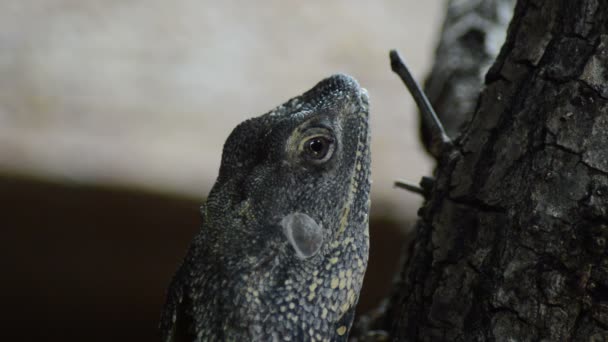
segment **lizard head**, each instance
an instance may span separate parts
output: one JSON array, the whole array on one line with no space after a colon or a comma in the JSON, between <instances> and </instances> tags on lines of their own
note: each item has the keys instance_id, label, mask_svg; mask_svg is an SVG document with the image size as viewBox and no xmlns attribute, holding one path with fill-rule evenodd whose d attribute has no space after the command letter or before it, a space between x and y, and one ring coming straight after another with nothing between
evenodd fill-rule
<instances>
[{"instance_id":1,"label":"lizard head","mask_svg":"<svg viewBox=\"0 0 608 342\"><path fill-rule=\"evenodd\" d=\"M334 75L320 82L310 90L263 115L244 121L233 130L224 146L219 175L203 207L203 224L173 282L165 312L163 329L170 337L174 330L197 334L197 339L272 340L284 335L299 340L312 336L334 340L339 336L346 336L352 321L367 262L369 244L368 223L370 178L369 109L367 93L353 78L345 75Z\"/></svg>"},{"instance_id":2,"label":"lizard head","mask_svg":"<svg viewBox=\"0 0 608 342\"><path fill-rule=\"evenodd\" d=\"M258 261L269 255L280 255L306 262L320 260L333 242L355 234L361 235L367 232L367 214L369 209L370 169L368 106L367 92L351 77L339 74L323 80L310 90L263 115L243 122L234 129L224 146L219 176L207 200L205 218L218 240L222 253L233 253Z\"/></svg>"}]
</instances>

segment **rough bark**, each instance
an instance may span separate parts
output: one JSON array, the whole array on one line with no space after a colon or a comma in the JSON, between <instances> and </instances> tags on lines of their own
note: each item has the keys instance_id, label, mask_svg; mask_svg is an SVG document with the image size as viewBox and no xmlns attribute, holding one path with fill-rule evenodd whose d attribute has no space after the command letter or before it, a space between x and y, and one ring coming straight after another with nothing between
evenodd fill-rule
<instances>
[{"instance_id":1,"label":"rough bark","mask_svg":"<svg viewBox=\"0 0 608 342\"><path fill-rule=\"evenodd\" d=\"M412 255L402 274L392 310L387 316L393 339L429 341L446 340L548 341L583 340L603 341L608 339L608 261L606 243L608 235L608 8L597 0L518 0L503 49L489 72L473 118L457 141L456 148L440 156L432 195L421 210Z\"/></svg>"},{"instance_id":2,"label":"rough bark","mask_svg":"<svg viewBox=\"0 0 608 342\"><path fill-rule=\"evenodd\" d=\"M515 0L449 0L447 4L447 10L432 69L425 83L424 89L443 124L449 137L455 138L464 124L470 120L474 112L477 99L482 86L484 76L491 65L495 60L501 47L505 40L507 27L512 16ZM420 129L422 142L428 150L430 142L428 127L420 119Z\"/></svg>"}]
</instances>

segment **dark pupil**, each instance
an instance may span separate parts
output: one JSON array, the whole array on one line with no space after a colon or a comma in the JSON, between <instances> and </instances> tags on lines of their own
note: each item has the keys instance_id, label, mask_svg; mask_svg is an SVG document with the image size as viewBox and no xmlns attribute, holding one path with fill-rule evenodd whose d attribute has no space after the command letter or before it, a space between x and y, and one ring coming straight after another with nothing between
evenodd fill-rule
<instances>
[{"instance_id":1,"label":"dark pupil","mask_svg":"<svg viewBox=\"0 0 608 342\"><path fill-rule=\"evenodd\" d=\"M320 159L324 157L327 153L327 142L325 139L321 138L312 138L308 143L308 149L311 153L314 158Z\"/></svg>"},{"instance_id":2,"label":"dark pupil","mask_svg":"<svg viewBox=\"0 0 608 342\"><path fill-rule=\"evenodd\" d=\"M310 141L309 146L310 150L315 154L320 154L324 151L325 147L325 143L322 139L318 138L315 138Z\"/></svg>"}]
</instances>

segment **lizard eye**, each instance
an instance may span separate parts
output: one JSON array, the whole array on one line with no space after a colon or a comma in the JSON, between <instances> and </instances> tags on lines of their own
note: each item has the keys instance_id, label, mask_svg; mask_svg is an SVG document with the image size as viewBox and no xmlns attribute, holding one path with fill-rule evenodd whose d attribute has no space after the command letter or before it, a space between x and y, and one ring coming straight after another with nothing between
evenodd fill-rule
<instances>
[{"instance_id":1,"label":"lizard eye","mask_svg":"<svg viewBox=\"0 0 608 342\"><path fill-rule=\"evenodd\" d=\"M304 141L303 148L305 156L309 159L316 162L324 162L330 159L333 153L334 149L334 144L333 140L327 137L321 136L314 136Z\"/></svg>"}]
</instances>

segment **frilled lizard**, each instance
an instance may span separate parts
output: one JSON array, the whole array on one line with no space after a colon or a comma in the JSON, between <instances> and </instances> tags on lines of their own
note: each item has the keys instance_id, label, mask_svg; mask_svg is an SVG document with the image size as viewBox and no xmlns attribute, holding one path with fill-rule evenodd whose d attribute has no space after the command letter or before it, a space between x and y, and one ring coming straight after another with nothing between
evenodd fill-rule
<instances>
[{"instance_id":1,"label":"frilled lizard","mask_svg":"<svg viewBox=\"0 0 608 342\"><path fill-rule=\"evenodd\" d=\"M348 337L368 260L369 238L368 225L370 178L370 153L369 110L367 93L351 76L335 75L318 83L314 88L261 116L244 121L233 130L225 144L218 178L201 210L203 222L170 286L160 324L163 341L202 341L225 340L344 341Z\"/></svg>"}]
</instances>

